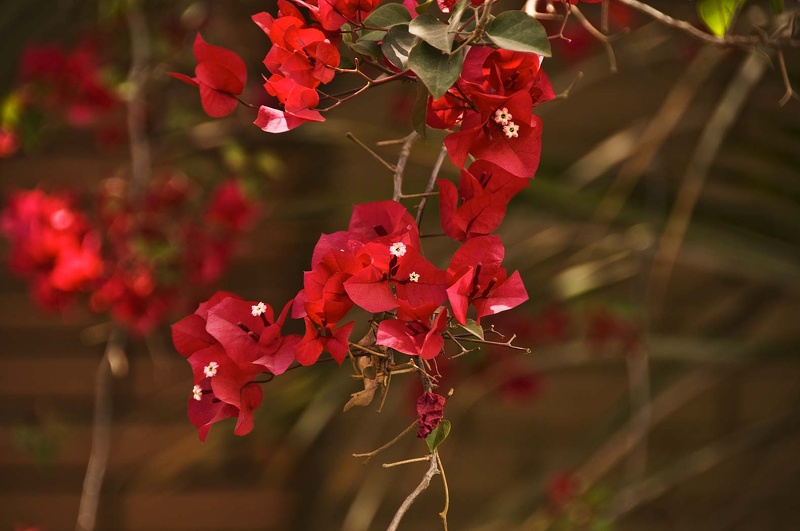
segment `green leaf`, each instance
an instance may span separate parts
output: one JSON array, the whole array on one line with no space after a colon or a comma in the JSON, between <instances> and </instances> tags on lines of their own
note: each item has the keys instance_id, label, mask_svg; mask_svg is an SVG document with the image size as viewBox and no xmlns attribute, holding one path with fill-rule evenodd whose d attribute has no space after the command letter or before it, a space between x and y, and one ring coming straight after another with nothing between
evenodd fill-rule
<instances>
[{"instance_id":1,"label":"green leaf","mask_svg":"<svg viewBox=\"0 0 800 531\"><path fill-rule=\"evenodd\" d=\"M408 26L404 24L392 27L386 34L380 47L382 53L393 65L402 70L408 69L409 54L419 40L417 37L409 33Z\"/></svg>"},{"instance_id":2,"label":"green leaf","mask_svg":"<svg viewBox=\"0 0 800 531\"><path fill-rule=\"evenodd\" d=\"M771 0L772 5L774 13L777 14L781 14L784 10L784 0Z\"/></svg>"},{"instance_id":3,"label":"green leaf","mask_svg":"<svg viewBox=\"0 0 800 531\"><path fill-rule=\"evenodd\" d=\"M457 80L462 70L464 53L463 49L451 56L440 51L424 41L420 41L411 50L408 61L408 66L420 79L425 85L434 99L440 98Z\"/></svg>"},{"instance_id":4,"label":"green leaf","mask_svg":"<svg viewBox=\"0 0 800 531\"><path fill-rule=\"evenodd\" d=\"M483 329L475 320L471 319L467 319L465 324L461 326L464 330L484 341L484 333Z\"/></svg>"},{"instance_id":5,"label":"green leaf","mask_svg":"<svg viewBox=\"0 0 800 531\"><path fill-rule=\"evenodd\" d=\"M451 423L446 420L441 420L438 426L425 438L428 448L431 453L446 439L450 432L451 428Z\"/></svg>"},{"instance_id":6,"label":"green leaf","mask_svg":"<svg viewBox=\"0 0 800 531\"><path fill-rule=\"evenodd\" d=\"M432 4L433 4L433 0L428 0L426 1L421 3L415 7L415 9L416 13L421 15L422 14L427 13L427 12Z\"/></svg>"},{"instance_id":7,"label":"green leaf","mask_svg":"<svg viewBox=\"0 0 800 531\"><path fill-rule=\"evenodd\" d=\"M507 11L501 13L486 26L486 34L490 41L499 47L511 51L530 52L545 56L551 56L550 44L547 34L542 24L522 11Z\"/></svg>"},{"instance_id":8,"label":"green leaf","mask_svg":"<svg viewBox=\"0 0 800 531\"><path fill-rule=\"evenodd\" d=\"M721 37L727 33L734 15L738 9L744 2L744 0L700 0L698 3L698 12L703 21L716 36Z\"/></svg>"},{"instance_id":9,"label":"green leaf","mask_svg":"<svg viewBox=\"0 0 800 531\"><path fill-rule=\"evenodd\" d=\"M434 16L430 14L422 14L408 24L410 33L417 36L435 48L445 52L451 51L455 34L450 32L449 26L441 22Z\"/></svg>"},{"instance_id":10,"label":"green leaf","mask_svg":"<svg viewBox=\"0 0 800 531\"><path fill-rule=\"evenodd\" d=\"M423 83L417 83L417 92L415 102L412 111L412 124L416 132L424 139L426 138L427 134L426 122L427 114L427 104L429 93L427 89Z\"/></svg>"},{"instance_id":11,"label":"green leaf","mask_svg":"<svg viewBox=\"0 0 800 531\"><path fill-rule=\"evenodd\" d=\"M455 37L456 33L458 29L461 24L463 16L468 6L468 0L459 0L453 8L449 20L449 24L448 28L451 33Z\"/></svg>"},{"instance_id":12,"label":"green leaf","mask_svg":"<svg viewBox=\"0 0 800 531\"><path fill-rule=\"evenodd\" d=\"M363 30L358 41L368 40L375 41L380 41L389 29L400 24L408 24L411 20L410 12L401 4L393 3L389 3L381 6L374 10L363 22L364 26L378 28L383 28L383 30Z\"/></svg>"},{"instance_id":13,"label":"green leaf","mask_svg":"<svg viewBox=\"0 0 800 531\"><path fill-rule=\"evenodd\" d=\"M356 42L348 44L349 47L358 54L368 56L376 59L380 59L382 55L381 50L381 46L375 41L366 40L366 41L360 40Z\"/></svg>"}]
</instances>

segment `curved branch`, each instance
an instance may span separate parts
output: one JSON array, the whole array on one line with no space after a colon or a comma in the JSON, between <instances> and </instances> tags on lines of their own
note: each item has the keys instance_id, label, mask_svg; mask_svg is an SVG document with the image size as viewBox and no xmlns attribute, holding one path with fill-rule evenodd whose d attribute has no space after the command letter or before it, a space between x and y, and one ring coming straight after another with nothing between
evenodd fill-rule
<instances>
[{"instance_id":1,"label":"curved branch","mask_svg":"<svg viewBox=\"0 0 800 531\"><path fill-rule=\"evenodd\" d=\"M430 466L417 487L409 495L404 501L396 513L389 526L386 531L396 531L403 517L418 496L428 487L433 476L441 473L438 467L438 455L435 450L430 456Z\"/></svg>"},{"instance_id":2,"label":"curved branch","mask_svg":"<svg viewBox=\"0 0 800 531\"><path fill-rule=\"evenodd\" d=\"M719 45L746 48L761 44L776 48L789 47L800 47L800 40L792 39L790 35L785 34L767 35L727 35L723 37L719 37L702 30L683 20L676 19L638 0L615 0L619 3L634 9L651 17L663 24L680 30L694 37L710 43Z\"/></svg>"}]
</instances>

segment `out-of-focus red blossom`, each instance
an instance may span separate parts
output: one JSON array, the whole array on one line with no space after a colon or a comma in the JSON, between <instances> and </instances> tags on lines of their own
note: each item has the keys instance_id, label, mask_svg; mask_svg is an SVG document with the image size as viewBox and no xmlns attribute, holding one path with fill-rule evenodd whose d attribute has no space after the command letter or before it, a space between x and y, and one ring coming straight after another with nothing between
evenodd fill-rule
<instances>
[{"instance_id":1,"label":"out-of-focus red blossom","mask_svg":"<svg viewBox=\"0 0 800 531\"><path fill-rule=\"evenodd\" d=\"M637 345L641 339L641 332L638 326L605 308L599 308L590 311L587 317L587 339L592 348L599 351L615 345L619 346L626 351Z\"/></svg>"},{"instance_id":2,"label":"out-of-focus red blossom","mask_svg":"<svg viewBox=\"0 0 800 531\"><path fill-rule=\"evenodd\" d=\"M206 302L200 304L195 312L172 325L172 342L180 354L187 358L193 370L194 387L189 395L188 404L189 418L198 429L199 438L204 441L212 424L226 418L237 417L234 433L242 436L253 429L253 411L262 403L263 393L258 384L253 381L257 374L279 375L286 371L295 358L294 350L301 337L297 335L281 336L281 330L291 304L286 305L276 321L272 307L261 302L245 301L232 293L218 292Z\"/></svg>"},{"instance_id":3,"label":"out-of-focus red blossom","mask_svg":"<svg viewBox=\"0 0 800 531\"><path fill-rule=\"evenodd\" d=\"M237 238L251 223L255 208L253 202L249 201L239 181L225 180L212 191L205 212L200 218L188 205L197 191L191 187L190 180L178 173L170 172L153 179L140 204L128 200L124 182L118 179L109 179L101 192L99 207L101 219L107 228L106 254L109 265L107 276L89 300L93 311L109 311L114 318L138 333L147 333L164 320L171 311L183 304L185 289L179 289L179 282L185 281L193 285L209 285L222 275L234 250Z\"/></svg>"},{"instance_id":4,"label":"out-of-focus red blossom","mask_svg":"<svg viewBox=\"0 0 800 531\"><path fill-rule=\"evenodd\" d=\"M425 392L418 398L416 406L417 414L419 420L417 437L424 438L432 432L439 424L443 417L443 410L446 399L445 397L432 392Z\"/></svg>"},{"instance_id":5,"label":"out-of-focus red blossom","mask_svg":"<svg viewBox=\"0 0 800 531\"><path fill-rule=\"evenodd\" d=\"M449 13L453 7L459 0L437 0L437 4L439 8L442 13ZM470 5L473 7L477 7L483 4L483 0L470 0Z\"/></svg>"},{"instance_id":6,"label":"out-of-focus red blossom","mask_svg":"<svg viewBox=\"0 0 800 531\"><path fill-rule=\"evenodd\" d=\"M478 236L488 235L498 227L504 218L508 202L519 192L528 186L528 180L518 178L497 165L484 160L477 160L466 169L461 171L458 190L451 181L443 179L438 180L441 224L446 235L455 240L462 241Z\"/></svg>"},{"instance_id":7,"label":"out-of-focus red blossom","mask_svg":"<svg viewBox=\"0 0 800 531\"><path fill-rule=\"evenodd\" d=\"M100 242L98 234L91 229L87 217L74 207L72 198L65 194L48 194L38 189L30 191L19 191L11 194L6 207L0 215L0 229L11 245L9 261L12 270L30 281L34 296L40 304L47 308L56 309L69 300L75 292L90 288L103 272L103 264L99 254Z\"/></svg>"},{"instance_id":8,"label":"out-of-focus red blossom","mask_svg":"<svg viewBox=\"0 0 800 531\"><path fill-rule=\"evenodd\" d=\"M195 77L190 77L180 73L168 72L172 77L199 88L202 107L207 114L212 117L223 117L233 112L238 104L238 97L244 91L247 75L245 63L235 52L222 47L208 44L198 32L193 47L193 53L198 64L195 69Z\"/></svg>"},{"instance_id":9,"label":"out-of-focus red blossom","mask_svg":"<svg viewBox=\"0 0 800 531\"><path fill-rule=\"evenodd\" d=\"M22 54L20 62L19 78L24 87L21 91L27 95L28 104L38 107L49 113L63 113L68 123L74 127L89 127L97 125L101 119L120 105L120 100L113 89L104 81L97 51L99 46L97 40L85 39L73 50L68 53L54 45L30 46Z\"/></svg>"},{"instance_id":10,"label":"out-of-focus red blossom","mask_svg":"<svg viewBox=\"0 0 800 531\"><path fill-rule=\"evenodd\" d=\"M20 145L19 138L15 131L7 128L0 128L0 157L5 158L14 155L18 150Z\"/></svg>"},{"instance_id":11,"label":"out-of-focus red blossom","mask_svg":"<svg viewBox=\"0 0 800 531\"><path fill-rule=\"evenodd\" d=\"M44 531L44 527L35 526L31 526L20 524L16 524L14 528L14 531Z\"/></svg>"},{"instance_id":12,"label":"out-of-focus red blossom","mask_svg":"<svg viewBox=\"0 0 800 531\"><path fill-rule=\"evenodd\" d=\"M563 512L569 503L574 499L578 492L580 487L580 483L577 477L573 474L566 472L559 472L551 477L547 483L547 497L551 510L557 514Z\"/></svg>"},{"instance_id":13,"label":"out-of-focus red blossom","mask_svg":"<svg viewBox=\"0 0 800 531\"><path fill-rule=\"evenodd\" d=\"M227 229L234 231L242 231L248 229L254 221L256 210L256 204L248 198L240 180L230 179L218 185L211 197L210 203L206 213L206 218L209 222L218 224Z\"/></svg>"}]
</instances>

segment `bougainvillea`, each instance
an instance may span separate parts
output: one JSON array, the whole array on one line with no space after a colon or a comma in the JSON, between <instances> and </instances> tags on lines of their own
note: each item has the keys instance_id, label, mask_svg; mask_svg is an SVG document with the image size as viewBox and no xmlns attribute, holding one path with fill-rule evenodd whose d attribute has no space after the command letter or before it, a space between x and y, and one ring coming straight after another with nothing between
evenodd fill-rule
<instances>
[{"instance_id":1,"label":"bougainvillea","mask_svg":"<svg viewBox=\"0 0 800 531\"><path fill-rule=\"evenodd\" d=\"M137 333L148 333L173 311L184 306L191 292L180 288L182 278L197 286L206 286L219 279L235 247L237 238L253 221L254 207L237 180L224 180L211 193L204 211L198 217L188 206L199 191L179 173L167 173L152 181L141 203L131 201L123 180L118 177L108 178L101 187L97 199L97 216L93 216L79 206L76 198L66 193L47 193L39 189L12 193L0 217L0 231L11 243L10 265L13 271L29 281L34 298L44 307L55 310L64 309L81 293L89 293L89 308L96 312L107 312L118 322Z\"/></svg>"}]
</instances>

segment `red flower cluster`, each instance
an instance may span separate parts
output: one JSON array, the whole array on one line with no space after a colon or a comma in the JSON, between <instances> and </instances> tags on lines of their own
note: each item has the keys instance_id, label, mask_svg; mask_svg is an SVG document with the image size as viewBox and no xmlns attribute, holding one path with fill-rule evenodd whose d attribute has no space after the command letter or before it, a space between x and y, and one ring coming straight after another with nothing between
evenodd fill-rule
<instances>
[{"instance_id":1,"label":"red flower cluster","mask_svg":"<svg viewBox=\"0 0 800 531\"><path fill-rule=\"evenodd\" d=\"M512 175L525 178L533 176L538 165L541 146L541 120L530 111L533 107L554 97L550 82L540 67L542 57L532 53L514 52L476 45L470 49L465 58L461 75L452 88L437 100L429 99L427 124L433 128L452 129L460 124L460 130L450 134L444 139L450 158L457 167L464 168L468 155L493 163Z\"/></svg>"},{"instance_id":2,"label":"red flower cluster","mask_svg":"<svg viewBox=\"0 0 800 531\"><path fill-rule=\"evenodd\" d=\"M349 338L355 323L340 324L352 308L358 306L372 314L378 323L374 343L408 355L430 360L442 353L449 312L444 305L449 301L454 318L464 325L470 304L476 308L477 319L507 310L527 300L527 294L517 272L509 276L501 265L504 249L497 236L483 236L470 239L454 255L448 270L441 270L422 257L418 229L414 219L402 205L392 200L356 205L347 230L321 236L313 252L310 271L305 272L303 288L292 301L292 317L305 321L304 336L288 336L277 342L289 305L285 307L278 321L273 320L271 308L261 303L232 302L219 294L173 327L173 339L179 352L188 357L195 372L195 393L190 405L190 415L204 438L208 425L223 418L238 416L237 434L251 430L250 411L261 401L261 391L252 390L251 381L260 371L279 375L294 359L301 365L315 364L325 349L337 363L342 363L350 348ZM216 381L203 379L200 370L213 360L218 368L229 367L228 357L238 366L226 369L238 375L231 383L236 392L228 390L225 398L220 396ZM265 365L265 340L280 353L281 365ZM216 312L224 312L225 329L215 325L211 317ZM246 316L248 308L264 314L263 321ZM213 346L208 334L223 346ZM216 402L205 395L212 395L224 403Z\"/></svg>"},{"instance_id":3,"label":"red flower cluster","mask_svg":"<svg viewBox=\"0 0 800 531\"><path fill-rule=\"evenodd\" d=\"M141 203L131 202L117 179L108 180L100 199L101 221L107 229L106 259L109 265L107 273L90 299L90 306L95 312L109 311L114 319L141 333L146 333L165 320L168 313L186 300L186 289L179 289L181 285L208 285L218 280L228 263L239 234L250 225L254 216L254 207L244 194L241 183L235 180L223 181L212 193L208 204L199 215L192 207L196 192L186 178L179 174L166 174L153 182Z\"/></svg>"},{"instance_id":4,"label":"red flower cluster","mask_svg":"<svg viewBox=\"0 0 800 531\"><path fill-rule=\"evenodd\" d=\"M120 101L113 89L106 84L101 75L101 63L97 54L97 43L87 39L82 42L71 52L64 52L61 48L54 46L31 46L23 52L21 59L19 77L24 87L22 91L30 104L40 107L47 113L64 113L69 124L74 127L83 127L95 125L101 118L118 105Z\"/></svg>"},{"instance_id":5,"label":"red flower cluster","mask_svg":"<svg viewBox=\"0 0 800 531\"><path fill-rule=\"evenodd\" d=\"M282 2L277 20L266 12L255 14L252 19L267 35L273 44L263 62L271 74L263 87L283 105L284 111L261 105L255 124L265 131L275 133L285 132L305 122L324 120L321 114L315 110L319 103L318 85L331 82L341 60L338 48L339 36L332 42L330 37L320 29L307 26L304 17L297 8L287 2ZM330 15L330 4L325 0L319 9ZM338 30L340 25L327 29Z\"/></svg>"},{"instance_id":6,"label":"red flower cluster","mask_svg":"<svg viewBox=\"0 0 800 531\"><path fill-rule=\"evenodd\" d=\"M455 240L462 241L478 236L488 235L498 227L504 218L508 202L519 192L528 186L528 180L518 178L494 163L483 160L477 160L466 169L462 169L458 189L450 181L443 179L438 180L441 224L446 235Z\"/></svg>"},{"instance_id":7,"label":"red flower cluster","mask_svg":"<svg viewBox=\"0 0 800 531\"><path fill-rule=\"evenodd\" d=\"M178 290L179 282L202 286L216 281L224 270L239 234L251 223L254 213L253 207L237 181L224 181L213 193L203 215L199 216L189 207L194 198L188 181L180 175L172 175L155 181L141 202L134 203L127 198L124 181L115 177L106 181L99 198L99 218L93 220L76 208L68 195L49 195L39 190L13 193L0 218L0 230L11 242L10 264L13 271L30 279L34 296L43 306L53 309L63 308L79 291L91 292L89 303L93 311L110 313L114 319L136 332L146 333L163 321L168 313L186 302L186 290Z\"/></svg>"},{"instance_id":8,"label":"red flower cluster","mask_svg":"<svg viewBox=\"0 0 800 531\"><path fill-rule=\"evenodd\" d=\"M34 298L45 307L58 308L69 302L75 292L86 289L103 274L103 264L100 255L100 238L98 232L92 229L87 217L76 209L71 198L62 194L49 195L38 190L14 192L10 197L7 206L0 216L0 231L10 240L11 248L9 260L11 269L19 275L29 279Z\"/></svg>"},{"instance_id":9,"label":"red flower cluster","mask_svg":"<svg viewBox=\"0 0 800 531\"><path fill-rule=\"evenodd\" d=\"M0 102L3 109L0 118L0 157L9 157L18 151L21 143L19 132L24 124L36 124L29 131L40 130L40 124L46 120L48 124L56 123L61 116L69 126L77 128L96 128L98 144L107 144L118 139L123 133L116 120L115 111L121 109L120 100L114 89L104 79L101 62L97 53L97 41L85 38L74 50L67 52L58 47L49 45L28 47L21 55L18 76L18 86Z\"/></svg>"},{"instance_id":10,"label":"red flower cluster","mask_svg":"<svg viewBox=\"0 0 800 531\"><path fill-rule=\"evenodd\" d=\"M278 375L286 371L294 360L294 348L301 337L296 335L281 336L281 330L291 303L286 306L276 321L272 308L262 302L245 301L233 294L218 291L209 301L202 303L194 313L173 325L172 336L176 349L189 360L194 376L194 386L188 402L188 411L191 422L198 428L200 439L204 441L212 424L229 417L237 417L236 435L248 434L253 429L253 410L261 404L263 396L261 388L253 381L256 375L263 373Z\"/></svg>"},{"instance_id":11,"label":"red flower cluster","mask_svg":"<svg viewBox=\"0 0 800 531\"><path fill-rule=\"evenodd\" d=\"M350 323L337 330L336 326L353 306L357 305L371 313L391 311L403 305L405 322L429 321L432 314L446 299L446 273L438 269L421 256L418 230L413 218L402 205L392 200L356 206L347 231L322 236L316 246L312 258L312 269L304 275L304 287L296 298L293 317L306 319L306 335L298 347L297 360L304 365L315 363L324 347L340 364L347 352L347 339L354 323ZM420 354L410 348L397 348L408 354Z\"/></svg>"}]
</instances>

